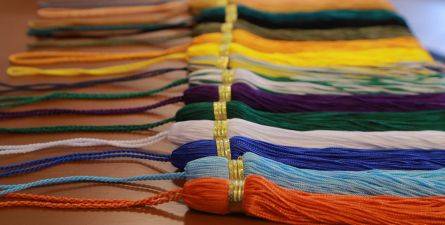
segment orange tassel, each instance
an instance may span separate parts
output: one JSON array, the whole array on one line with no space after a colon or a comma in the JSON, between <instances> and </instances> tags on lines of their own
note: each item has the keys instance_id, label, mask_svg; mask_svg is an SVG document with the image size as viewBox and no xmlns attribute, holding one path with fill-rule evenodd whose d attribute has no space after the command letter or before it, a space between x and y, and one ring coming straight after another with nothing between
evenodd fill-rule
<instances>
[{"instance_id":1,"label":"orange tassel","mask_svg":"<svg viewBox=\"0 0 445 225\"><path fill-rule=\"evenodd\" d=\"M186 182L183 189L183 198L185 203L191 208L201 211L217 214L226 214L230 212L229 207L229 201L228 197L229 191L229 181L225 179L209 178L201 178Z\"/></svg>"},{"instance_id":2,"label":"orange tassel","mask_svg":"<svg viewBox=\"0 0 445 225\"><path fill-rule=\"evenodd\" d=\"M245 214L282 223L295 224L349 224L353 225L366 224L416 225L420 224L439 225L445 224L445 196L419 197L410 198L391 196L358 196L308 193L296 190L285 189L257 175L250 175L245 179L243 200L241 207ZM27 194L10 194L0 197L0 208L7 207L34 207L60 209L104 209L137 208L157 205L171 201L177 201L181 199L191 208L198 210L216 214L226 214L230 212L229 191L229 181L225 179L211 178L200 178L186 182L183 189L163 193L145 199L133 201L129 200L108 200L84 199Z\"/></svg>"},{"instance_id":3,"label":"orange tassel","mask_svg":"<svg viewBox=\"0 0 445 225\"><path fill-rule=\"evenodd\" d=\"M347 195L315 194L282 188L260 176L252 175L246 178L245 183L242 207L246 214L278 222L293 224L398 224L402 225L427 224L445 224L445 196L407 198L391 196L355 196ZM228 181L214 178L189 180L184 190L184 200L189 207L208 212L222 214L228 213ZM186 190L189 188L194 190Z\"/></svg>"}]
</instances>

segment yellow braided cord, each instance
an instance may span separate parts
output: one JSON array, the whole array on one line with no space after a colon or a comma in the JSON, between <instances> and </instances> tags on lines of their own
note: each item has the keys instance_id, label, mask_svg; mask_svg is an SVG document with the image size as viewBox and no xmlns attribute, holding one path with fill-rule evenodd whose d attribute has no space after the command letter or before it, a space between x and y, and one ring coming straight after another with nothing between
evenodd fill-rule
<instances>
[{"instance_id":1,"label":"yellow braided cord","mask_svg":"<svg viewBox=\"0 0 445 225\"><path fill-rule=\"evenodd\" d=\"M17 65L35 66L65 63L93 62L100 62L118 60L125 60L144 59L162 56L175 53L183 52L188 48L188 44L161 50L155 50L144 52L117 53L95 52L85 52L63 51L40 51L26 52L14 54L9 57L10 62Z\"/></svg>"},{"instance_id":2,"label":"yellow braided cord","mask_svg":"<svg viewBox=\"0 0 445 225\"><path fill-rule=\"evenodd\" d=\"M46 69L42 69L34 67L29 67L13 66L8 68L7 74L11 76L30 76L37 75L60 76L73 76L84 75L99 76L103 76L133 72L145 69L150 66L154 64L169 60L186 60L188 56L184 53L176 53L143 61L131 63L122 64L113 66L102 67L89 69L81 68L68 68Z\"/></svg>"}]
</instances>

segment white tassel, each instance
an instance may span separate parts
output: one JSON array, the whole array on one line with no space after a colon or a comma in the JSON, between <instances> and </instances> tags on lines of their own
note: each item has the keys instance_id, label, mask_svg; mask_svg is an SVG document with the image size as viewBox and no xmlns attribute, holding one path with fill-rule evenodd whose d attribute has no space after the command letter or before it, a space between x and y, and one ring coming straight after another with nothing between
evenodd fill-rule
<instances>
[{"instance_id":1,"label":"white tassel","mask_svg":"<svg viewBox=\"0 0 445 225\"><path fill-rule=\"evenodd\" d=\"M375 132L339 131L318 130L310 131L296 131L266 126L239 119L229 119L229 136L243 136L279 145L310 148L323 148L332 147L366 149L376 150L395 149L445 149L445 132L439 131L397 131ZM76 147L109 146L125 148L140 148L152 145L166 138L174 144L179 145L198 140L213 140L213 121L207 120L192 121L178 122L172 125L168 131L161 132L156 135L140 139L122 140L112 140L92 138L80 138L59 140L55 141L20 145L8 145L0 146L0 155L26 153L48 148L65 146Z\"/></svg>"},{"instance_id":2,"label":"white tassel","mask_svg":"<svg viewBox=\"0 0 445 225\"><path fill-rule=\"evenodd\" d=\"M381 150L388 149L445 149L445 132L439 131L397 131L375 132L339 131L318 130L310 131L296 131L272 127L261 125L240 119L230 119L228 125L229 137L242 136L279 145L312 148L322 148L333 147L346 148L369 149ZM213 139L213 121L207 120L200 120L196 121L187 121L175 123L170 129L168 140L179 145L189 142L206 139L209 140Z\"/></svg>"},{"instance_id":3,"label":"white tassel","mask_svg":"<svg viewBox=\"0 0 445 225\"><path fill-rule=\"evenodd\" d=\"M295 81L277 81L265 78L245 69L234 69L234 82L244 83L256 88L262 89L277 93L288 94L332 94L341 95L372 93L405 94L434 93L445 92L445 78L423 76L424 78L420 81L416 81L419 76L407 75L401 76L396 79L389 77L380 76L378 78L382 85L369 86L370 80L377 77L365 76L355 76L347 75L325 74L315 75L311 74L307 75L297 73L292 79ZM196 85L201 85L211 83L221 83L221 70L215 69L202 69L194 72L189 75L189 83ZM324 83L330 83L330 85L322 84Z\"/></svg>"}]
</instances>

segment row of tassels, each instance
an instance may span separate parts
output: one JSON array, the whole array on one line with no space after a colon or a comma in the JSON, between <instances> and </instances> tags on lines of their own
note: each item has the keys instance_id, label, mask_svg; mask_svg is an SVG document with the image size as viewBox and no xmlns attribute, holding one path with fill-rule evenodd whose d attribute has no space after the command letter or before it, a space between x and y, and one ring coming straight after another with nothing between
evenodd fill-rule
<instances>
[{"instance_id":1,"label":"row of tassels","mask_svg":"<svg viewBox=\"0 0 445 225\"><path fill-rule=\"evenodd\" d=\"M184 94L155 104L134 108L90 110L48 109L0 113L0 119L68 114L105 115L139 113L182 101L188 104L172 117L161 121L137 125L34 127L28 128L0 128L3 133L47 133L81 131L122 132L146 130L177 120L170 130L153 137L139 140L72 139L18 146L0 146L0 154L24 153L56 146L93 146L106 144L118 147L140 147L155 143L168 136L171 141L183 145L168 155L148 152L135 149L59 156L0 167L2 177L28 173L68 162L123 157L169 162L184 172L123 178L94 177L88 176L53 178L17 185L0 185L1 207L37 207L63 209L122 209L152 206L172 201L182 201L193 209L218 214L239 212L265 219L292 224L443 224L445 220L443 190L443 145L443 125L442 67L431 64L431 58L405 29L403 19L397 16L385 1L344 1L335 4L327 0L317 1L307 0L287 6L300 13L276 13L286 9L284 2L269 3L253 0L240 0L241 4L230 1L198 1L191 1L198 25L216 25L221 32L201 35L188 44L157 51L122 53L54 52L27 52L11 56L10 61L17 65L8 69L10 76L43 75L70 76L84 74L101 76L137 72L162 61L176 59L189 61L189 70L197 70L187 78L177 80L160 88L137 92L103 94L91 93L56 92L39 96L7 96L0 99L0 107L7 108L57 99L118 99L150 96L180 85L214 83L220 86L191 86ZM127 43L141 43L137 30L156 30L168 27L181 28L189 25L188 15L163 22L173 15L173 7L180 13L187 2L173 1L153 6L129 6L114 0L112 2L73 2L72 9L42 8L38 14L44 19L31 22L30 35L52 37L67 35L90 37L110 34L114 29L132 34L125 38L109 38L105 40L41 41L32 46L56 46L121 45ZM138 180L188 179L183 188L140 200L97 200L12 193L30 188L63 183L80 182L129 183ZM362 27L373 28L383 24L398 28L386 34L393 37L379 40L341 41L334 42L301 40L302 34L295 36L297 29L317 28L325 30L359 26L351 32L358 36ZM39 90L58 90L148 78L183 68L138 73L124 78L101 79L71 84L41 84L17 86L2 84L3 92ZM66 63L143 59L152 58L146 61L108 67L84 69L51 69L28 67ZM273 41L265 39L257 25L269 30L278 28L276 34L285 36L292 40ZM145 18L128 15L148 12L157 13L162 19L159 24L129 24L133 22L152 23ZM94 18L98 16L116 15L120 25L112 19ZM76 9L76 4L82 6L104 8ZM57 2L48 1L45 6L55 6ZM270 7L273 12L260 11ZM282 21L294 21L290 25ZM146 43L157 43L150 39Z\"/></svg>"}]
</instances>

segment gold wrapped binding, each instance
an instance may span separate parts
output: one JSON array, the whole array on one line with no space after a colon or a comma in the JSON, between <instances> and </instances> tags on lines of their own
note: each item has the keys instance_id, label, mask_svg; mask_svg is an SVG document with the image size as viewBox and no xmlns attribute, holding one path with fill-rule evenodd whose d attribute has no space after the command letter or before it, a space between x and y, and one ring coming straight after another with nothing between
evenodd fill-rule
<instances>
[{"instance_id":1,"label":"gold wrapped binding","mask_svg":"<svg viewBox=\"0 0 445 225\"><path fill-rule=\"evenodd\" d=\"M233 23L223 23L221 26L221 33L231 33L233 29Z\"/></svg>"},{"instance_id":2,"label":"gold wrapped binding","mask_svg":"<svg viewBox=\"0 0 445 225\"><path fill-rule=\"evenodd\" d=\"M226 69L222 70L222 84L231 84L233 83L234 75L234 70L230 69Z\"/></svg>"},{"instance_id":3,"label":"gold wrapped binding","mask_svg":"<svg viewBox=\"0 0 445 225\"><path fill-rule=\"evenodd\" d=\"M242 157L237 158L239 159L233 160L229 160L228 164L229 174L229 179L232 180L244 180L244 169Z\"/></svg>"},{"instance_id":4,"label":"gold wrapped binding","mask_svg":"<svg viewBox=\"0 0 445 225\"><path fill-rule=\"evenodd\" d=\"M222 37L220 47L220 56L225 56L229 57L230 46L231 44L232 38L232 34L230 33L222 33Z\"/></svg>"},{"instance_id":5,"label":"gold wrapped binding","mask_svg":"<svg viewBox=\"0 0 445 225\"><path fill-rule=\"evenodd\" d=\"M222 57L218 57L217 64L217 68L222 69L223 69L229 68L229 56L220 56Z\"/></svg>"},{"instance_id":6,"label":"gold wrapped binding","mask_svg":"<svg viewBox=\"0 0 445 225\"><path fill-rule=\"evenodd\" d=\"M226 12L226 16L225 18L227 23L234 23L237 19L237 5L235 4L230 4L226 6L226 9L225 14Z\"/></svg>"},{"instance_id":7,"label":"gold wrapped binding","mask_svg":"<svg viewBox=\"0 0 445 225\"><path fill-rule=\"evenodd\" d=\"M223 84L218 86L219 97L219 101L224 101L226 102L231 101L231 87L232 86Z\"/></svg>"},{"instance_id":8,"label":"gold wrapped binding","mask_svg":"<svg viewBox=\"0 0 445 225\"><path fill-rule=\"evenodd\" d=\"M221 44L225 44L227 45L231 43L232 41L232 32L230 31L226 32L221 33Z\"/></svg>"},{"instance_id":9,"label":"gold wrapped binding","mask_svg":"<svg viewBox=\"0 0 445 225\"><path fill-rule=\"evenodd\" d=\"M222 57L229 57L230 47L230 43L228 44L221 44L219 48L219 56Z\"/></svg>"},{"instance_id":10,"label":"gold wrapped binding","mask_svg":"<svg viewBox=\"0 0 445 225\"><path fill-rule=\"evenodd\" d=\"M244 191L244 168L243 161L241 157L240 157L236 160L229 160L228 164L229 176L229 203L230 211L235 212L240 212L242 211L242 207L240 203L242 202Z\"/></svg>"},{"instance_id":11,"label":"gold wrapped binding","mask_svg":"<svg viewBox=\"0 0 445 225\"><path fill-rule=\"evenodd\" d=\"M217 153L218 156L223 157L224 157L230 160L231 158L230 142L228 138L218 138L214 141L216 141Z\"/></svg>"},{"instance_id":12,"label":"gold wrapped binding","mask_svg":"<svg viewBox=\"0 0 445 225\"><path fill-rule=\"evenodd\" d=\"M214 116L215 120L227 120L227 107L226 102L214 102L213 104Z\"/></svg>"},{"instance_id":13,"label":"gold wrapped binding","mask_svg":"<svg viewBox=\"0 0 445 225\"><path fill-rule=\"evenodd\" d=\"M229 189L229 198L230 202L234 203L238 203L242 201L244 189L244 180L230 180Z\"/></svg>"},{"instance_id":14,"label":"gold wrapped binding","mask_svg":"<svg viewBox=\"0 0 445 225\"><path fill-rule=\"evenodd\" d=\"M214 121L214 128L213 133L214 139L218 139L227 138L228 136L228 121L226 120L218 120Z\"/></svg>"}]
</instances>

